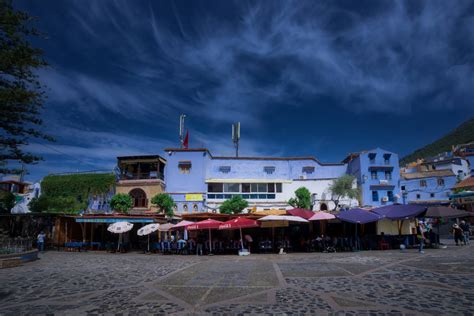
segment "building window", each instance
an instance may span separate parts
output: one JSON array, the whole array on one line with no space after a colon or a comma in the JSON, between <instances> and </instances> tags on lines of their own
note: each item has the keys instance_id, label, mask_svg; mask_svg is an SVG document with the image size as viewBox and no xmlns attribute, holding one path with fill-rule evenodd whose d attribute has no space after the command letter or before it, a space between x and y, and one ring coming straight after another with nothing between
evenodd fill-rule
<instances>
[{"instance_id":1,"label":"building window","mask_svg":"<svg viewBox=\"0 0 474 316\"><path fill-rule=\"evenodd\" d=\"M302 173L306 174L310 174L314 173L315 169L315 167L313 166L307 166L302 168Z\"/></svg>"},{"instance_id":2,"label":"building window","mask_svg":"<svg viewBox=\"0 0 474 316\"><path fill-rule=\"evenodd\" d=\"M208 183L208 192L223 192L223 183Z\"/></svg>"},{"instance_id":3,"label":"building window","mask_svg":"<svg viewBox=\"0 0 474 316\"><path fill-rule=\"evenodd\" d=\"M368 155L369 159L369 160L371 164L375 164L376 153L371 153Z\"/></svg>"},{"instance_id":4,"label":"building window","mask_svg":"<svg viewBox=\"0 0 474 316\"><path fill-rule=\"evenodd\" d=\"M434 193L430 193L430 197L433 198L435 197L435 194Z\"/></svg>"},{"instance_id":5,"label":"building window","mask_svg":"<svg viewBox=\"0 0 474 316\"><path fill-rule=\"evenodd\" d=\"M276 168L273 166L266 166L263 168L265 173L269 174L273 174L274 173Z\"/></svg>"},{"instance_id":6,"label":"building window","mask_svg":"<svg viewBox=\"0 0 474 316\"><path fill-rule=\"evenodd\" d=\"M401 190L404 191L406 190L406 187L405 186L401 186Z\"/></svg>"},{"instance_id":7,"label":"building window","mask_svg":"<svg viewBox=\"0 0 474 316\"><path fill-rule=\"evenodd\" d=\"M251 191L251 184L249 183L242 183L241 185L242 189L242 193L250 193Z\"/></svg>"},{"instance_id":8,"label":"building window","mask_svg":"<svg viewBox=\"0 0 474 316\"><path fill-rule=\"evenodd\" d=\"M386 180L390 180L392 179L392 175L391 171L385 171L385 178Z\"/></svg>"},{"instance_id":9,"label":"building window","mask_svg":"<svg viewBox=\"0 0 474 316\"><path fill-rule=\"evenodd\" d=\"M372 191L372 201L377 202L379 199L378 195L378 191Z\"/></svg>"},{"instance_id":10,"label":"building window","mask_svg":"<svg viewBox=\"0 0 474 316\"><path fill-rule=\"evenodd\" d=\"M178 164L179 172L182 174L189 174L191 169L191 162L189 161L180 161Z\"/></svg>"},{"instance_id":11,"label":"building window","mask_svg":"<svg viewBox=\"0 0 474 316\"><path fill-rule=\"evenodd\" d=\"M236 193L240 192L240 184L238 183L224 183L223 186L224 192L236 192Z\"/></svg>"},{"instance_id":12,"label":"building window","mask_svg":"<svg viewBox=\"0 0 474 316\"><path fill-rule=\"evenodd\" d=\"M420 193L419 195L418 193L416 196L416 199L420 199L421 197Z\"/></svg>"},{"instance_id":13,"label":"building window","mask_svg":"<svg viewBox=\"0 0 474 316\"><path fill-rule=\"evenodd\" d=\"M138 208L146 208L147 206L147 198L146 194L142 189L138 188L131 190L129 194L132 197L133 201L133 207Z\"/></svg>"},{"instance_id":14,"label":"building window","mask_svg":"<svg viewBox=\"0 0 474 316\"><path fill-rule=\"evenodd\" d=\"M267 186L267 192L272 193L276 192L275 191L275 184L273 183L268 183Z\"/></svg>"},{"instance_id":15,"label":"building window","mask_svg":"<svg viewBox=\"0 0 474 316\"><path fill-rule=\"evenodd\" d=\"M371 179L374 180L378 179L377 171L371 171Z\"/></svg>"},{"instance_id":16,"label":"building window","mask_svg":"<svg viewBox=\"0 0 474 316\"><path fill-rule=\"evenodd\" d=\"M193 206L193 212L196 212L194 213L198 212L198 206L199 205L195 204Z\"/></svg>"},{"instance_id":17,"label":"building window","mask_svg":"<svg viewBox=\"0 0 474 316\"><path fill-rule=\"evenodd\" d=\"M389 165L390 164L390 160L391 154L384 154L384 161L385 165Z\"/></svg>"},{"instance_id":18,"label":"building window","mask_svg":"<svg viewBox=\"0 0 474 316\"><path fill-rule=\"evenodd\" d=\"M394 198L393 191L387 191L387 196L389 201L392 202L394 201Z\"/></svg>"},{"instance_id":19,"label":"building window","mask_svg":"<svg viewBox=\"0 0 474 316\"><path fill-rule=\"evenodd\" d=\"M275 184L276 186L276 191L277 193L281 193L282 191L282 183L277 183Z\"/></svg>"},{"instance_id":20,"label":"building window","mask_svg":"<svg viewBox=\"0 0 474 316\"><path fill-rule=\"evenodd\" d=\"M444 186L445 184L445 183L444 179L440 178L438 179L437 180L438 186Z\"/></svg>"},{"instance_id":21,"label":"building window","mask_svg":"<svg viewBox=\"0 0 474 316\"><path fill-rule=\"evenodd\" d=\"M420 180L420 187L427 187L427 183L426 180Z\"/></svg>"},{"instance_id":22,"label":"building window","mask_svg":"<svg viewBox=\"0 0 474 316\"><path fill-rule=\"evenodd\" d=\"M188 208L187 204L184 204L183 207L183 213L188 213Z\"/></svg>"},{"instance_id":23,"label":"building window","mask_svg":"<svg viewBox=\"0 0 474 316\"><path fill-rule=\"evenodd\" d=\"M219 168L219 172L227 174L228 172L229 174L231 170L231 166L220 166Z\"/></svg>"}]
</instances>

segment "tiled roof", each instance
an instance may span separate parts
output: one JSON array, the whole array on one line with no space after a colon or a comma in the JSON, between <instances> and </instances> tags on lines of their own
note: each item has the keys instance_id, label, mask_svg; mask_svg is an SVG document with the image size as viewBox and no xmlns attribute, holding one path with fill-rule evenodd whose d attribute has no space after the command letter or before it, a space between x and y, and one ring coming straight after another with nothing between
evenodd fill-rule
<instances>
[{"instance_id":1,"label":"tiled roof","mask_svg":"<svg viewBox=\"0 0 474 316\"><path fill-rule=\"evenodd\" d=\"M455 185L454 189L461 188L465 188L474 187L474 177L470 177L470 178L465 179Z\"/></svg>"},{"instance_id":2,"label":"tiled roof","mask_svg":"<svg viewBox=\"0 0 474 316\"><path fill-rule=\"evenodd\" d=\"M404 173L401 173L401 177L405 179L405 180L420 179L434 177L436 177L455 176L455 174L451 171L453 170L432 170L428 171L422 172Z\"/></svg>"}]
</instances>

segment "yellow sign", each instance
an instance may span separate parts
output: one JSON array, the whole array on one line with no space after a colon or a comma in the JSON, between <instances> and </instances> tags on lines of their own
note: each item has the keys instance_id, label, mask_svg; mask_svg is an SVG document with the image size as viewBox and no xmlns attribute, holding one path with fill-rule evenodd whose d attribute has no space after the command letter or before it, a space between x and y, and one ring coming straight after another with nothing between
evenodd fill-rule
<instances>
[{"instance_id":1,"label":"yellow sign","mask_svg":"<svg viewBox=\"0 0 474 316\"><path fill-rule=\"evenodd\" d=\"M188 201L203 201L203 194L186 194L185 196L185 200Z\"/></svg>"}]
</instances>

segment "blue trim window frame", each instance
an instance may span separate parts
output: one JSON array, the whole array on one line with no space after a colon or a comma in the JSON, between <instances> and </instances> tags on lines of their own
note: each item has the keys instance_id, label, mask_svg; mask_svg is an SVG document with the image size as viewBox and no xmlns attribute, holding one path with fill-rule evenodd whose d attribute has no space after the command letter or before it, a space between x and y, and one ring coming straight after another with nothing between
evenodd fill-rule
<instances>
[{"instance_id":1,"label":"blue trim window frame","mask_svg":"<svg viewBox=\"0 0 474 316\"><path fill-rule=\"evenodd\" d=\"M445 182L443 178L438 178L437 181L438 186L444 186L445 184Z\"/></svg>"},{"instance_id":2,"label":"blue trim window frame","mask_svg":"<svg viewBox=\"0 0 474 316\"><path fill-rule=\"evenodd\" d=\"M378 179L378 175L376 170L372 170L371 173L371 178L372 180L376 180Z\"/></svg>"},{"instance_id":3,"label":"blue trim window frame","mask_svg":"<svg viewBox=\"0 0 474 316\"><path fill-rule=\"evenodd\" d=\"M370 164L375 164L376 153L369 153L368 155Z\"/></svg>"},{"instance_id":4,"label":"blue trim window frame","mask_svg":"<svg viewBox=\"0 0 474 316\"><path fill-rule=\"evenodd\" d=\"M276 169L276 167L272 166L264 166L263 170L266 174L270 174L269 175L274 173Z\"/></svg>"},{"instance_id":5,"label":"blue trim window frame","mask_svg":"<svg viewBox=\"0 0 474 316\"><path fill-rule=\"evenodd\" d=\"M392 172L390 171L385 171L385 179L388 180L392 180Z\"/></svg>"},{"instance_id":6,"label":"blue trim window frame","mask_svg":"<svg viewBox=\"0 0 474 316\"><path fill-rule=\"evenodd\" d=\"M391 154L384 154L384 164L386 165L390 165L390 160Z\"/></svg>"},{"instance_id":7,"label":"blue trim window frame","mask_svg":"<svg viewBox=\"0 0 474 316\"><path fill-rule=\"evenodd\" d=\"M230 173L231 169L231 166L220 166L219 168L219 172L227 174Z\"/></svg>"},{"instance_id":8,"label":"blue trim window frame","mask_svg":"<svg viewBox=\"0 0 474 316\"><path fill-rule=\"evenodd\" d=\"M374 202L378 202L379 200L379 196L378 191L372 191L372 201Z\"/></svg>"},{"instance_id":9,"label":"blue trim window frame","mask_svg":"<svg viewBox=\"0 0 474 316\"><path fill-rule=\"evenodd\" d=\"M389 201L392 202L394 201L394 198L393 191L387 191L387 196Z\"/></svg>"},{"instance_id":10,"label":"blue trim window frame","mask_svg":"<svg viewBox=\"0 0 474 316\"><path fill-rule=\"evenodd\" d=\"M427 187L427 181L425 180L420 180L420 187Z\"/></svg>"}]
</instances>

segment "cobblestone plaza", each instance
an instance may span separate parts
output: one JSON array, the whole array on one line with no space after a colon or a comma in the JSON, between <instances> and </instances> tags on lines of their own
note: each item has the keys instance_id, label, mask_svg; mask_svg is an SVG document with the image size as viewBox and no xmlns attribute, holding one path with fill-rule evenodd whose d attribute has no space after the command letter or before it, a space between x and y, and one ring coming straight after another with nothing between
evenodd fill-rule
<instances>
[{"instance_id":1,"label":"cobblestone plaza","mask_svg":"<svg viewBox=\"0 0 474 316\"><path fill-rule=\"evenodd\" d=\"M472 246L460 247L451 246L446 249L428 250L422 256L412 249L402 252L396 250L337 254L318 253L278 255L253 255L248 257L228 256L180 256L146 255L137 253L113 254L99 252L73 253L51 251L41 255L41 260L18 267L0 270L0 315L38 314L91 315L124 313L128 314L264 314L366 315L472 315L474 311L474 255Z\"/></svg>"}]
</instances>

